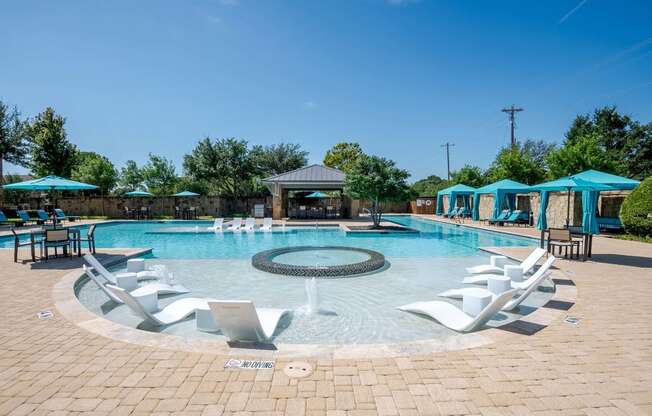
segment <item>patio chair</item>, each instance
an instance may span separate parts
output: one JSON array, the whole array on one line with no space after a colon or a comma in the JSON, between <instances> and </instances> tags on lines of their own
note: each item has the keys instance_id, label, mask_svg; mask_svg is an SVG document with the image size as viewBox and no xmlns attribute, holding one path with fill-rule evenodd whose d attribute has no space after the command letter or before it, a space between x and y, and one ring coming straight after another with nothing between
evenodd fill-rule
<instances>
[{"instance_id":1,"label":"patio chair","mask_svg":"<svg viewBox=\"0 0 652 416\"><path fill-rule=\"evenodd\" d=\"M573 239L569 229L561 228L550 228L548 231L547 252L554 255L554 248L557 247L560 255L563 248L565 251L564 258L568 258L568 250L570 247L570 255L572 259L574 249L577 248L576 258L579 258L579 256L581 241Z\"/></svg>"},{"instance_id":2,"label":"patio chair","mask_svg":"<svg viewBox=\"0 0 652 416\"><path fill-rule=\"evenodd\" d=\"M158 309L158 302L154 295L149 295L146 306L127 290L111 284L105 286L135 314L144 320L156 326L166 326L183 320L192 315L194 315L197 309L208 309L207 303L208 299L196 298L183 298L175 301L166 306L162 309Z\"/></svg>"},{"instance_id":3,"label":"patio chair","mask_svg":"<svg viewBox=\"0 0 652 416\"><path fill-rule=\"evenodd\" d=\"M244 300L210 300L208 305L213 315L215 321L218 322L221 330L231 341L264 342L268 341L273 335L281 318L290 311L284 309L256 308L252 301Z\"/></svg>"},{"instance_id":4,"label":"patio chair","mask_svg":"<svg viewBox=\"0 0 652 416\"><path fill-rule=\"evenodd\" d=\"M144 295L153 294L161 295L174 294L183 294L188 293L191 291L179 284L171 285L166 283L156 282L148 283L138 288L137 282L126 279L119 283L126 283L125 285L115 284L114 285L128 291L133 296L137 298ZM84 272L111 300L117 303L124 303L122 300L106 287L106 284L112 284L101 275L96 275L93 270L85 265L82 265Z\"/></svg>"},{"instance_id":5,"label":"patio chair","mask_svg":"<svg viewBox=\"0 0 652 416\"><path fill-rule=\"evenodd\" d=\"M219 232L223 230L223 224L224 218L215 218L212 226L207 227L207 231Z\"/></svg>"},{"instance_id":6,"label":"patio chair","mask_svg":"<svg viewBox=\"0 0 652 416\"><path fill-rule=\"evenodd\" d=\"M108 281L113 284L117 284L117 279L126 276L136 276L137 280L157 280L162 277L156 270L147 270L135 273L129 272L113 273L109 272L93 254L89 253L83 256L84 260Z\"/></svg>"},{"instance_id":7,"label":"patio chair","mask_svg":"<svg viewBox=\"0 0 652 416\"><path fill-rule=\"evenodd\" d=\"M463 279L463 283L468 284L487 284L489 278L497 276L494 274L489 273L487 274L482 274L466 277ZM554 256L550 256L542 266L536 271L535 275L544 272L551 267L552 263L556 260ZM520 266L524 269L534 261L535 265L538 259L534 260L535 256L533 251ZM545 250L538 248L536 250L542 250L545 255ZM525 265L525 262L529 260L530 264ZM541 252L539 251L536 253L538 254ZM533 264L531 268L535 267Z\"/></svg>"},{"instance_id":8,"label":"patio chair","mask_svg":"<svg viewBox=\"0 0 652 416\"><path fill-rule=\"evenodd\" d=\"M81 217L80 216L76 216L66 215L64 211L62 209L56 208L54 210L57 220L64 221L64 220L71 221L76 221L81 219Z\"/></svg>"},{"instance_id":9,"label":"patio chair","mask_svg":"<svg viewBox=\"0 0 652 416\"><path fill-rule=\"evenodd\" d=\"M96 253L95 242L95 238L94 233L96 228L96 224L91 224L88 229L87 234L85 238L81 238L80 237L79 242L86 242L88 243L89 253L95 254ZM81 250L81 247L79 247L79 250Z\"/></svg>"},{"instance_id":10,"label":"patio chair","mask_svg":"<svg viewBox=\"0 0 652 416\"><path fill-rule=\"evenodd\" d=\"M510 214L510 210L503 210L496 218L488 220L489 224L492 224L501 223L505 221L509 218Z\"/></svg>"},{"instance_id":11,"label":"patio chair","mask_svg":"<svg viewBox=\"0 0 652 416\"><path fill-rule=\"evenodd\" d=\"M46 262L49 258L49 249L53 247L56 258L58 255L58 249L61 248L65 257L69 256L72 260L72 241L69 236L69 229L45 229L45 237L43 241L43 248Z\"/></svg>"},{"instance_id":12,"label":"patio chair","mask_svg":"<svg viewBox=\"0 0 652 416\"><path fill-rule=\"evenodd\" d=\"M255 218L251 217L247 217L245 221L244 230L247 231L254 231L255 227Z\"/></svg>"},{"instance_id":13,"label":"patio chair","mask_svg":"<svg viewBox=\"0 0 652 416\"><path fill-rule=\"evenodd\" d=\"M454 207L452 211L451 212L447 212L442 215L445 217L451 218L455 216L456 216L458 212L461 208L462 207Z\"/></svg>"},{"instance_id":14,"label":"patio chair","mask_svg":"<svg viewBox=\"0 0 652 416\"><path fill-rule=\"evenodd\" d=\"M24 224L31 223L33 224L38 222L36 220L31 218L29 214L24 210L17 210L16 213L19 217L22 220L20 221Z\"/></svg>"},{"instance_id":15,"label":"patio chair","mask_svg":"<svg viewBox=\"0 0 652 416\"><path fill-rule=\"evenodd\" d=\"M417 302L398 307L399 310L428 316L436 320L445 326L459 332L468 332L480 327L490 320L495 315L500 312L505 305L512 299L517 290L512 289L496 297L475 317L469 315L453 304L443 301L437 301Z\"/></svg>"},{"instance_id":16,"label":"patio chair","mask_svg":"<svg viewBox=\"0 0 652 416\"><path fill-rule=\"evenodd\" d=\"M4 213L0 209L0 225L22 225L22 222L13 222L8 219Z\"/></svg>"},{"instance_id":17,"label":"patio chair","mask_svg":"<svg viewBox=\"0 0 652 416\"><path fill-rule=\"evenodd\" d=\"M506 224L516 224L525 225L529 223L529 213L524 211L518 210L514 210L507 219L503 221L505 225Z\"/></svg>"},{"instance_id":18,"label":"patio chair","mask_svg":"<svg viewBox=\"0 0 652 416\"><path fill-rule=\"evenodd\" d=\"M53 222L51 217L43 209L39 209L38 211L37 209L38 222L41 224L45 224L50 221L51 222Z\"/></svg>"},{"instance_id":19,"label":"patio chair","mask_svg":"<svg viewBox=\"0 0 652 416\"><path fill-rule=\"evenodd\" d=\"M525 260L520 263L523 269L524 274L528 273L546 253L546 250L539 248L535 248L528 256ZM467 273L474 274L504 274L504 268L499 267L489 264L485 264L466 268Z\"/></svg>"},{"instance_id":20,"label":"patio chair","mask_svg":"<svg viewBox=\"0 0 652 416\"><path fill-rule=\"evenodd\" d=\"M231 224L227 229L227 230L232 231L240 231L242 226L242 219L239 217L237 217L232 220Z\"/></svg>"},{"instance_id":21,"label":"patio chair","mask_svg":"<svg viewBox=\"0 0 652 416\"><path fill-rule=\"evenodd\" d=\"M274 220L270 217L266 217L263 219L263 223L261 227L260 228L261 231L268 232L272 231L273 221Z\"/></svg>"},{"instance_id":22,"label":"patio chair","mask_svg":"<svg viewBox=\"0 0 652 416\"><path fill-rule=\"evenodd\" d=\"M27 234L29 236L29 240L25 241L26 240L20 241L20 235L16 233L14 228L12 226L11 231L14 237L14 262L18 262L18 251L20 247L30 246L31 256L33 262L36 261L35 254L35 247L34 247L36 243L41 244L40 241L38 242L33 241L33 237L31 235Z\"/></svg>"}]
</instances>

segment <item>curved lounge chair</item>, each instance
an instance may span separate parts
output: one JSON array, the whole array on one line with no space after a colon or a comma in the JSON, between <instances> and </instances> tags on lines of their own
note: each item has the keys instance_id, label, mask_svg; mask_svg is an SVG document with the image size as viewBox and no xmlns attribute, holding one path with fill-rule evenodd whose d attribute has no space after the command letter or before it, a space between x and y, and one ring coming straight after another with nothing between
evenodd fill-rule
<instances>
[{"instance_id":1,"label":"curved lounge chair","mask_svg":"<svg viewBox=\"0 0 652 416\"><path fill-rule=\"evenodd\" d=\"M222 218L215 218L214 222L212 226L207 227L207 231L209 231L218 232L223 230L223 223L224 219Z\"/></svg>"},{"instance_id":2,"label":"curved lounge chair","mask_svg":"<svg viewBox=\"0 0 652 416\"><path fill-rule=\"evenodd\" d=\"M230 226L227 229L227 230L232 231L240 231L242 226L242 219L238 217L233 219Z\"/></svg>"},{"instance_id":3,"label":"curved lounge chair","mask_svg":"<svg viewBox=\"0 0 652 416\"><path fill-rule=\"evenodd\" d=\"M261 231L265 231L267 232L272 231L273 221L273 219L269 217L265 217L263 220L263 223L261 227L260 228Z\"/></svg>"},{"instance_id":4,"label":"curved lounge chair","mask_svg":"<svg viewBox=\"0 0 652 416\"><path fill-rule=\"evenodd\" d=\"M158 272L153 270L147 270L136 273L123 272L121 273L111 273L90 253L83 256L86 262L92 267L109 282L115 285L117 281L116 277L126 276L131 274L135 274L139 280L155 280L160 277Z\"/></svg>"},{"instance_id":5,"label":"curved lounge chair","mask_svg":"<svg viewBox=\"0 0 652 416\"><path fill-rule=\"evenodd\" d=\"M119 287L109 284L105 286L137 315L146 321L158 326L166 326L180 321L195 313L196 309L207 309L207 299L195 298L184 298L173 302L157 312L150 312L128 291Z\"/></svg>"},{"instance_id":6,"label":"curved lounge chair","mask_svg":"<svg viewBox=\"0 0 652 416\"><path fill-rule=\"evenodd\" d=\"M246 231L254 231L255 229L255 218L251 217L247 217L245 221L245 224L243 228Z\"/></svg>"},{"instance_id":7,"label":"curved lounge chair","mask_svg":"<svg viewBox=\"0 0 652 416\"><path fill-rule=\"evenodd\" d=\"M212 312L215 321L218 322L222 332L232 341L265 342L271 338L282 316L289 312L289 310L265 308L256 308L252 301L238 300L210 300L208 304Z\"/></svg>"},{"instance_id":8,"label":"curved lounge chair","mask_svg":"<svg viewBox=\"0 0 652 416\"><path fill-rule=\"evenodd\" d=\"M122 288L128 290L131 295L136 297L154 293L163 295L168 294L181 294L190 292L188 289L181 285L172 285L165 283L153 282L129 291L130 288ZM100 275L95 275L92 270L85 265L82 265L83 269L87 276L113 301L117 303L122 303L124 302L105 286L110 283Z\"/></svg>"},{"instance_id":9,"label":"curved lounge chair","mask_svg":"<svg viewBox=\"0 0 652 416\"><path fill-rule=\"evenodd\" d=\"M542 248L536 248L533 252L529 254L527 258L522 262L520 264L523 269L524 274L528 273L536 264L546 253L546 250ZM485 265L481 265L470 267L466 269L467 273L474 274L488 273L491 274L503 274L505 269L488 264Z\"/></svg>"},{"instance_id":10,"label":"curved lounge chair","mask_svg":"<svg viewBox=\"0 0 652 416\"><path fill-rule=\"evenodd\" d=\"M534 276L539 276L540 273L545 273L549 269L556 259L554 256L550 256L538 270L531 276L527 279L522 282L512 282L512 288L525 289L524 285L526 285L528 281L533 281ZM493 274L481 274L479 275L471 276L463 278L463 283L468 284L487 284L488 279L497 275Z\"/></svg>"},{"instance_id":11,"label":"curved lounge chair","mask_svg":"<svg viewBox=\"0 0 652 416\"><path fill-rule=\"evenodd\" d=\"M459 332L467 332L479 328L487 322L505 306L511 299L518 290L512 289L496 297L475 317L468 315L456 306L444 301L438 301L416 302L396 308L403 311L411 312L428 316L438 321L445 326Z\"/></svg>"}]
</instances>

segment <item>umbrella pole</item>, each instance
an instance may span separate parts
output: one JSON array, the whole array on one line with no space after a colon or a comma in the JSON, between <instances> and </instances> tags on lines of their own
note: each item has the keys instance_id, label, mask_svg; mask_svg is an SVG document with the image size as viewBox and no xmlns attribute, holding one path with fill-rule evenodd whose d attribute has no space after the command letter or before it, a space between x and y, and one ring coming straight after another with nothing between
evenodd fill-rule
<instances>
[{"instance_id":1,"label":"umbrella pole","mask_svg":"<svg viewBox=\"0 0 652 416\"><path fill-rule=\"evenodd\" d=\"M567 206L566 229L567 228L568 230L569 226L570 208L570 198L571 190L569 187L568 191Z\"/></svg>"}]
</instances>

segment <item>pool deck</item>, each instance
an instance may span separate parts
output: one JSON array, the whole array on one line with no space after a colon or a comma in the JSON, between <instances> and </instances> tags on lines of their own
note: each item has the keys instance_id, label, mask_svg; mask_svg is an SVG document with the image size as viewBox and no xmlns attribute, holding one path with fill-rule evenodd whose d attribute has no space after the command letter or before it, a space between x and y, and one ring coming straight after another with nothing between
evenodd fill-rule
<instances>
[{"instance_id":1,"label":"pool deck","mask_svg":"<svg viewBox=\"0 0 652 416\"><path fill-rule=\"evenodd\" d=\"M363 416L368 415L651 415L652 410L652 245L601 237L594 238L593 258L586 262L559 260L558 267L578 291L574 304L559 302L556 307L562 312L543 329L529 336L505 331L488 345L426 354L409 352L393 357L338 359L304 357L315 371L305 378L289 378L282 370L294 358L278 357L275 370L243 370L223 369L229 358L258 357L256 350L236 353L198 352L119 341L80 327L55 307L55 298L64 277L80 267L79 259L63 259L42 263L12 263L12 250L0 249L2 299L0 310L0 415L61 415L85 413L99 415L283 415ZM106 259L120 260L126 255L137 254L137 250L101 250ZM519 259L527 255L527 248L491 249ZM537 237L539 231L511 226L506 231ZM38 319L37 312L51 309L54 317ZM562 319L568 315L580 319L575 326Z\"/></svg>"}]
</instances>

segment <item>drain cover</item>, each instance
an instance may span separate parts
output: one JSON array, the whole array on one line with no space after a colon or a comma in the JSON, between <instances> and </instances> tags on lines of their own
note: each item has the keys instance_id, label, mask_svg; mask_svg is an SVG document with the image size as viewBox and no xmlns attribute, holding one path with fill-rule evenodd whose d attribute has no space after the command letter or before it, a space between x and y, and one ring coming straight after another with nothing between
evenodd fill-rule
<instances>
[{"instance_id":1,"label":"drain cover","mask_svg":"<svg viewBox=\"0 0 652 416\"><path fill-rule=\"evenodd\" d=\"M580 319L576 317L572 316L567 316L564 321L565 322L569 324L576 325L578 325L580 321Z\"/></svg>"},{"instance_id":2,"label":"drain cover","mask_svg":"<svg viewBox=\"0 0 652 416\"><path fill-rule=\"evenodd\" d=\"M50 310L44 310L37 313L37 317L40 319L44 319L51 318L54 316L53 312Z\"/></svg>"},{"instance_id":3,"label":"drain cover","mask_svg":"<svg viewBox=\"0 0 652 416\"><path fill-rule=\"evenodd\" d=\"M288 377L293 378L301 378L309 376L313 370L312 365L306 362L296 361L288 363L285 367L283 371Z\"/></svg>"}]
</instances>

